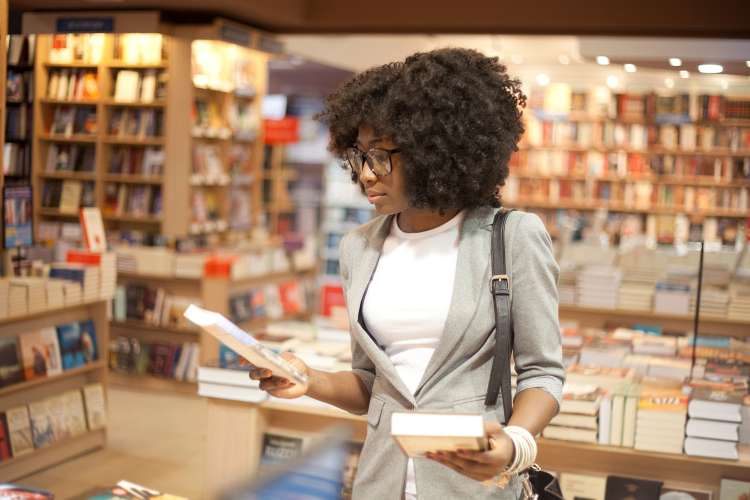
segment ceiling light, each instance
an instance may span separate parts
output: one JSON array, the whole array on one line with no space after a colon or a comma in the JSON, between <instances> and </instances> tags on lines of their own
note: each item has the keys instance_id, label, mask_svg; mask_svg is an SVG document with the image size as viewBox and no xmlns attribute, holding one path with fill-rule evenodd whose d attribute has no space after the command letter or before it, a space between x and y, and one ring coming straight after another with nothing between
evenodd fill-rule
<instances>
[{"instance_id":1,"label":"ceiling light","mask_svg":"<svg viewBox=\"0 0 750 500\"><path fill-rule=\"evenodd\" d=\"M597 64L602 65L609 65L610 61L608 57L606 56L597 56L596 59Z\"/></svg>"},{"instance_id":2,"label":"ceiling light","mask_svg":"<svg viewBox=\"0 0 750 500\"><path fill-rule=\"evenodd\" d=\"M541 86L545 86L549 84L550 82L550 78L547 74L541 73L537 75L536 79L537 83Z\"/></svg>"},{"instance_id":3,"label":"ceiling light","mask_svg":"<svg viewBox=\"0 0 750 500\"><path fill-rule=\"evenodd\" d=\"M612 89L616 88L619 84L619 80L616 76L612 75L610 75L609 77L608 75L606 82L608 87L612 88Z\"/></svg>"},{"instance_id":4,"label":"ceiling light","mask_svg":"<svg viewBox=\"0 0 750 500\"><path fill-rule=\"evenodd\" d=\"M674 87L674 80L671 78L666 78L665 81L665 86L670 89Z\"/></svg>"},{"instance_id":5,"label":"ceiling light","mask_svg":"<svg viewBox=\"0 0 750 500\"><path fill-rule=\"evenodd\" d=\"M679 73L680 77L684 79L689 78L690 75L688 71L686 70L680 70Z\"/></svg>"},{"instance_id":6,"label":"ceiling light","mask_svg":"<svg viewBox=\"0 0 750 500\"><path fill-rule=\"evenodd\" d=\"M670 58L669 61L670 65L674 67L678 67L682 65L682 61L680 58L672 57L674 58Z\"/></svg>"},{"instance_id":7,"label":"ceiling light","mask_svg":"<svg viewBox=\"0 0 750 500\"><path fill-rule=\"evenodd\" d=\"M697 67L700 73L706 73L711 74L720 73L723 71L723 67L718 64L701 64Z\"/></svg>"},{"instance_id":8,"label":"ceiling light","mask_svg":"<svg viewBox=\"0 0 750 500\"><path fill-rule=\"evenodd\" d=\"M558 60L560 64L567 65L571 63L570 58L567 54L562 54L558 56ZM748 65L750 66L750 61L748 61Z\"/></svg>"},{"instance_id":9,"label":"ceiling light","mask_svg":"<svg viewBox=\"0 0 750 500\"><path fill-rule=\"evenodd\" d=\"M750 67L750 60L747 60L746 63L747 66Z\"/></svg>"},{"instance_id":10,"label":"ceiling light","mask_svg":"<svg viewBox=\"0 0 750 500\"><path fill-rule=\"evenodd\" d=\"M511 56L511 60L513 64L522 64L524 59L522 58L524 57L518 54L514 54Z\"/></svg>"},{"instance_id":11,"label":"ceiling light","mask_svg":"<svg viewBox=\"0 0 750 500\"><path fill-rule=\"evenodd\" d=\"M637 69L635 65L629 63L624 65L624 70L629 73L635 73Z\"/></svg>"}]
</instances>

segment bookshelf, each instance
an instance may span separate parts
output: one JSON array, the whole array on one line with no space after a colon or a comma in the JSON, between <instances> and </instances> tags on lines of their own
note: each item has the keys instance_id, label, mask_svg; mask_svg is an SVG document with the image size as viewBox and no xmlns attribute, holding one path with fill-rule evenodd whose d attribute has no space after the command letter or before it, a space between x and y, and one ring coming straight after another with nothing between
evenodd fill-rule
<instances>
[{"instance_id":1,"label":"bookshelf","mask_svg":"<svg viewBox=\"0 0 750 500\"><path fill-rule=\"evenodd\" d=\"M35 35L8 35L7 58L7 65L2 76L7 82L5 97L4 157L9 159L9 164L3 166L3 173L8 179L8 183L30 185L32 128L33 118L34 80L33 70Z\"/></svg>"},{"instance_id":2,"label":"bookshelf","mask_svg":"<svg viewBox=\"0 0 750 500\"><path fill-rule=\"evenodd\" d=\"M353 415L337 409L291 403L281 400L270 400L257 404L242 403L214 398L207 398L208 410L207 429L211 430L207 440L206 480L207 496L225 489L227 485L246 477L248 470L257 470L262 449L263 435L269 428L288 430L292 433L319 433L334 425L350 426L354 433L354 440L363 441L367 427L367 417ZM740 461L730 461L641 451L632 449L553 440L540 438L538 442L538 463L541 467L558 472L571 472L603 475L614 474L692 484L717 492L722 476L743 480L750 480L750 448L741 446ZM571 461L570 456L575 456L576 460ZM702 471L696 477L696 470Z\"/></svg>"},{"instance_id":3,"label":"bookshelf","mask_svg":"<svg viewBox=\"0 0 750 500\"><path fill-rule=\"evenodd\" d=\"M118 282L126 286L131 285L163 289L167 296L185 298L208 309L216 311L232 319L233 315L230 303L235 296L271 285L277 285L282 283L312 281L315 275L315 269L305 269L272 273L240 279L233 279L228 276L206 276L199 278L181 278L129 273L120 273ZM200 347L200 365L217 360L219 356L219 344L210 336L193 327L186 325L163 326L140 320L127 319L112 321L111 326L114 337L136 338L140 343L184 345L187 341L198 343ZM112 384L141 390L171 390L195 395L197 391L197 383L146 374L126 374L113 372ZM281 317L262 316L243 321L234 319L242 328L252 331L262 330L270 321L301 320L308 320L314 312L309 304L306 309L297 313L284 313Z\"/></svg>"},{"instance_id":4,"label":"bookshelf","mask_svg":"<svg viewBox=\"0 0 750 500\"><path fill-rule=\"evenodd\" d=\"M595 211L605 212L610 221L628 220L657 244L670 244L683 238L678 229L689 226L691 237L700 233L705 241L734 245L742 237L750 209L750 122L747 118L749 98L714 95L699 90L691 94L658 95L603 92L599 89L573 89L564 83L532 90L529 110L525 113L526 131L518 150L511 158L511 174L503 192L507 206L530 209L540 214L553 235L558 234L556 218L566 213L589 225Z\"/></svg>"},{"instance_id":5,"label":"bookshelf","mask_svg":"<svg viewBox=\"0 0 750 500\"><path fill-rule=\"evenodd\" d=\"M82 389L85 384L99 383L103 386L106 406L106 389L108 381L107 363L109 340L109 325L107 317L108 301L101 300L57 309L50 309L31 314L7 318L0 320L0 339L13 338L28 332L68 323L91 319L96 329L97 360L78 367L63 371L59 374L47 376L13 384L0 388L0 412L37 402L69 391ZM12 481L91 451L103 448L106 444L106 427L87 431L77 436L61 438L49 445L15 457L0 463L0 474L5 479Z\"/></svg>"},{"instance_id":6,"label":"bookshelf","mask_svg":"<svg viewBox=\"0 0 750 500\"><path fill-rule=\"evenodd\" d=\"M238 233L245 236L253 226L261 221L260 186L255 180L262 166L263 146L259 118L261 101L267 86L267 55L256 48L259 35L243 27L248 37L248 48L218 40L225 20L209 25L175 27L171 36L154 33L38 35L35 78L33 179L35 187L34 211L37 231L41 223L57 224L80 206L93 205L101 207L106 228L111 234L126 233L161 235L170 240L195 235ZM210 148L214 165L222 175L221 183L200 171L199 157L204 148ZM53 49L53 39L65 46L75 48L84 58L74 58L60 49Z\"/></svg>"}]
</instances>

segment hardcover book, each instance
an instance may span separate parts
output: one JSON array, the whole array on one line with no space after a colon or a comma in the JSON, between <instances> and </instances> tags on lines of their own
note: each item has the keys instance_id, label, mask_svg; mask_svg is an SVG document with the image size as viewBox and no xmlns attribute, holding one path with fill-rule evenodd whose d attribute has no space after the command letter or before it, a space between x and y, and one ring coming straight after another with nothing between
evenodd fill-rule
<instances>
[{"instance_id":1,"label":"hardcover book","mask_svg":"<svg viewBox=\"0 0 750 500\"><path fill-rule=\"evenodd\" d=\"M48 334L43 334L42 330L24 333L19 338L24 370L24 378L27 380L43 377L60 372L59 356L60 357L58 344L50 339Z\"/></svg>"},{"instance_id":2,"label":"hardcover book","mask_svg":"<svg viewBox=\"0 0 750 500\"><path fill-rule=\"evenodd\" d=\"M23 373L19 357L18 342L16 338L0 338L0 387L2 387L20 382L24 380Z\"/></svg>"},{"instance_id":3,"label":"hardcover book","mask_svg":"<svg viewBox=\"0 0 750 500\"><path fill-rule=\"evenodd\" d=\"M10 443L11 443L12 455L17 457L30 452L34 449L29 411L28 407L25 405L6 410L6 418Z\"/></svg>"},{"instance_id":4,"label":"hardcover book","mask_svg":"<svg viewBox=\"0 0 750 500\"><path fill-rule=\"evenodd\" d=\"M93 430L103 428L106 426L107 415L106 410L106 405L103 387L101 383L97 383L84 386L83 390L88 426L89 430Z\"/></svg>"},{"instance_id":5,"label":"hardcover book","mask_svg":"<svg viewBox=\"0 0 750 500\"><path fill-rule=\"evenodd\" d=\"M609 476L607 479L605 500L653 500L659 498L663 482L650 480L616 476Z\"/></svg>"},{"instance_id":6,"label":"hardcover book","mask_svg":"<svg viewBox=\"0 0 750 500\"><path fill-rule=\"evenodd\" d=\"M81 390L72 390L62 394L61 397L65 420L65 425L70 435L74 437L83 434L87 432L86 418L82 394Z\"/></svg>"},{"instance_id":7,"label":"hardcover book","mask_svg":"<svg viewBox=\"0 0 750 500\"><path fill-rule=\"evenodd\" d=\"M50 400L44 399L29 404L29 413L31 421L31 426L33 442L35 448L40 448L48 446L55 442L55 431L53 421L53 416L52 409L50 405Z\"/></svg>"}]
</instances>

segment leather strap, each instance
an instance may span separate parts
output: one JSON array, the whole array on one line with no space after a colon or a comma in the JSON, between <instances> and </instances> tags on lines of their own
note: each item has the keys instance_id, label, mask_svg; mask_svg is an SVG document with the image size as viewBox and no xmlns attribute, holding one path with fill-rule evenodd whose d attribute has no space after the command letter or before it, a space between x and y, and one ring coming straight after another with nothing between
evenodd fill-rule
<instances>
[{"instance_id":1,"label":"leather strap","mask_svg":"<svg viewBox=\"0 0 750 500\"><path fill-rule=\"evenodd\" d=\"M495 217L493 223L491 246L491 256L492 276L490 282L490 287L493 298L495 314L495 341L496 347L485 402L485 406L493 406L497 404L498 395L502 396L506 425L509 421L512 413L510 360L513 342L513 330L510 303L511 283L507 274L504 239L505 225L508 214L513 210L499 210Z\"/></svg>"}]
</instances>

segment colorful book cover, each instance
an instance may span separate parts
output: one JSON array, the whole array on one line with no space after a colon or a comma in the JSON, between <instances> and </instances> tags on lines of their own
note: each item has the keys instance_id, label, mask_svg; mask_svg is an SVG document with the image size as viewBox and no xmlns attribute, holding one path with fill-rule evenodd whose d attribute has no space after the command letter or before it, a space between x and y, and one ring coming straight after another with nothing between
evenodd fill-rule
<instances>
[{"instance_id":1,"label":"colorful book cover","mask_svg":"<svg viewBox=\"0 0 750 500\"><path fill-rule=\"evenodd\" d=\"M662 412L675 412L684 413L687 411L688 397L678 390L669 390L657 391L646 388L644 388L640 397L638 407L639 410L650 410Z\"/></svg>"},{"instance_id":2,"label":"colorful book cover","mask_svg":"<svg viewBox=\"0 0 750 500\"><path fill-rule=\"evenodd\" d=\"M55 372L53 359L59 350L58 344L50 343L48 337L40 331L31 331L23 334L19 336L19 341L24 371L24 379L29 380L47 376L49 368L53 366L53 372Z\"/></svg>"},{"instance_id":3,"label":"colorful book cover","mask_svg":"<svg viewBox=\"0 0 750 500\"><path fill-rule=\"evenodd\" d=\"M303 309L301 289L298 282L294 281L289 281L291 282L282 283L278 285L280 299L284 314L289 315L299 314Z\"/></svg>"},{"instance_id":4,"label":"colorful book cover","mask_svg":"<svg viewBox=\"0 0 750 500\"><path fill-rule=\"evenodd\" d=\"M12 457L8 430L7 425L7 421L6 416L3 412L0 416L0 462L8 460Z\"/></svg>"},{"instance_id":5,"label":"colorful book cover","mask_svg":"<svg viewBox=\"0 0 750 500\"><path fill-rule=\"evenodd\" d=\"M0 338L0 387L2 387L24 381L24 376L19 356L19 350L17 338Z\"/></svg>"},{"instance_id":6,"label":"colorful book cover","mask_svg":"<svg viewBox=\"0 0 750 500\"><path fill-rule=\"evenodd\" d=\"M83 390L87 419L89 431L102 428L106 426L107 415L106 410L106 405L103 388L102 384L97 383L84 386Z\"/></svg>"},{"instance_id":7,"label":"colorful book cover","mask_svg":"<svg viewBox=\"0 0 750 500\"><path fill-rule=\"evenodd\" d=\"M47 408L51 418L52 427L54 434L54 441L59 441L71 437L71 433L67 424L67 420L65 412L65 402L61 394L47 399Z\"/></svg>"},{"instance_id":8,"label":"colorful book cover","mask_svg":"<svg viewBox=\"0 0 750 500\"><path fill-rule=\"evenodd\" d=\"M80 322L81 340L81 349L83 357L85 363L89 363L98 359L98 354L96 328L93 320L90 319Z\"/></svg>"},{"instance_id":9,"label":"colorful book cover","mask_svg":"<svg viewBox=\"0 0 750 500\"><path fill-rule=\"evenodd\" d=\"M662 486L662 482L649 480L615 476L609 476L607 479L605 500L653 500L659 498Z\"/></svg>"},{"instance_id":10,"label":"colorful book cover","mask_svg":"<svg viewBox=\"0 0 750 500\"><path fill-rule=\"evenodd\" d=\"M59 374L63 372L59 341L55 327L46 327L41 330L40 333L45 346L47 358L47 376L51 376Z\"/></svg>"},{"instance_id":11,"label":"colorful book cover","mask_svg":"<svg viewBox=\"0 0 750 500\"><path fill-rule=\"evenodd\" d=\"M29 404L29 412L31 423L32 436L34 447L38 449L44 447L51 445L55 440L55 434L52 411L50 407L50 401L46 399Z\"/></svg>"},{"instance_id":12,"label":"colorful book cover","mask_svg":"<svg viewBox=\"0 0 750 500\"><path fill-rule=\"evenodd\" d=\"M750 496L750 482L730 479L721 479L720 488L720 500L747 500Z\"/></svg>"},{"instance_id":13,"label":"colorful book cover","mask_svg":"<svg viewBox=\"0 0 750 500\"><path fill-rule=\"evenodd\" d=\"M81 332L80 323L70 323L57 326L57 331L61 353L63 369L68 370L81 366L86 363L83 353L81 338Z\"/></svg>"},{"instance_id":14,"label":"colorful book cover","mask_svg":"<svg viewBox=\"0 0 750 500\"><path fill-rule=\"evenodd\" d=\"M34 447L28 406L24 406L8 409L6 412L6 418L12 453L13 457L18 457L29 452L33 451Z\"/></svg>"}]
</instances>

